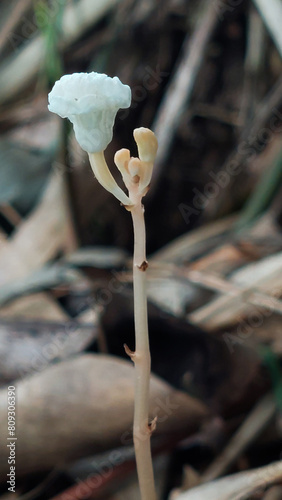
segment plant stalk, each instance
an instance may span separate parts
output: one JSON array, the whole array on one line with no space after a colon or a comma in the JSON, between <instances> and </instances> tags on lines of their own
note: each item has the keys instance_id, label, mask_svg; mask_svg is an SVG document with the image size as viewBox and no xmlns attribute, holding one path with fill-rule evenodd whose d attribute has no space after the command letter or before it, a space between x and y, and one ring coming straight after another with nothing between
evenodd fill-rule
<instances>
[{"instance_id":1,"label":"plant stalk","mask_svg":"<svg viewBox=\"0 0 282 500\"><path fill-rule=\"evenodd\" d=\"M150 442L150 438L153 428L153 424L150 426L148 422L149 414L149 388L151 364L148 329L147 299L146 288L146 273L147 265L145 244L146 246L146 240L144 214L144 209L140 199L131 210L134 232L133 282L134 296L135 345L135 352L131 353L131 357L135 364L135 400L134 413L133 436L138 477L141 495L141 500L156 500L156 496Z\"/></svg>"}]
</instances>

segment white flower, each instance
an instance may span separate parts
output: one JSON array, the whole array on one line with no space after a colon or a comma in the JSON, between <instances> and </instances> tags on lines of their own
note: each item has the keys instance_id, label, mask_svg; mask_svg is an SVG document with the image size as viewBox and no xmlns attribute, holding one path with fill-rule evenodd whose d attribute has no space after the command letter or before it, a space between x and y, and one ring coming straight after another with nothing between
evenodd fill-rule
<instances>
[{"instance_id":1,"label":"white flower","mask_svg":"<svg viewBox=\"0 0 282 500\"><path fill-rule=\"evenodd\" d=\"M94 174L100 184L111 193L130 211L139 202L148 190L152 174L153 165L157 151L158 144L154 133L148 129L142 127L134 130L134 137L138 148L139 158L131 158L129 150L123 149L117 152L115 156L115 162L122 175L125 185L128 190L128 195L120 188L111 173L105 160L104 151L112 138L114 121L117 112L120 108L124 109L129 107L131 102L131 91L129 86L122 84L118 77L110 78L106 74L90 73L78 73L63 76L54 86L49 95L49 110L64 118L68 118L73 124L76 138L81 147L88 153L91 166Z\"/></svg>"},{"instance_id":2,"label":"white flower","mask_svg":"<svg viewBox=\"0 0 282 500\"><path fill-rule=\"evenodd\" d=\"M114 122L117 112L120 108L124 109L129 107L131 102L131 90L129 86L122 84L118 77L111 78L104 74L92 72L90 73L75 73L71 75L64 75L60 80L56 82L52 90L49 94L49 103L48 107L50 111L57 114L63 118L68 118L73 124L76 138L82 149L90 153L94 153L104 151L112 139Z\"/></svg>"}]
</instances>

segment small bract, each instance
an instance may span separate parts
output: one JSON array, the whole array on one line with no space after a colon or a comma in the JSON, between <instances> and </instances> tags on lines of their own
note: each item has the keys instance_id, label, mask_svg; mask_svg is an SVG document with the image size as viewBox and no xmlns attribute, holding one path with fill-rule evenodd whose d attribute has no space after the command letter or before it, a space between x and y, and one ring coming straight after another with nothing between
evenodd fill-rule
<instances>
[{"instance_id":1,"label":"small bract","mask_svg":"<svg viewBox=\"0 0 282 500\"><path fill-rule=\"evenodd\" d=\"M75 134L76 138L82 149L90 153L94 153L104 151L112 139L114 121L118 110L128 108L131 103L131 90L129 86L122 84L118 77L111 78L104 74L100 74L95 72L89 73L76 73L69 75L64 75L61 79L56 82L48 97L49 101L48 107L50 111L57 114L63 118L68 118L73 124Z\"/></svg>"}]
</instances>

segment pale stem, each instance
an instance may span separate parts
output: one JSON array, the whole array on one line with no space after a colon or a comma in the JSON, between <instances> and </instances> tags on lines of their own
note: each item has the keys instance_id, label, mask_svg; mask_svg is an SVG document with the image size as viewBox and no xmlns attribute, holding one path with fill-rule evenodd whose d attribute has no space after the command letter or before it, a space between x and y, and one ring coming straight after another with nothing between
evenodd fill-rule
<instances>
[{"instance_id":1,"label":"pale stem","mask_svg":"<svg viewBox=\"0 0 282 500\"><path fill-rule=\"evenodd\" d=\"M88 153L92 169L97 179L103 187L114 194L131 212L133 221L134 237L133 277L134 299L135 343L135 352L130 354L135 364L135 397L134 414L133 435L137 469L139 483L142 500L156 500L156 496L150 442L150 438L152 430L148 423L149 413L149 389L151 362L149 344L146 284L146 270L147 266L145 245L146 245L144 210L141 202L143 194L138 191L138 182L132 182L127 185L129 192L129 198L119 187L111 174L105 161L103 152Z\"/></svg>"},{"instance_id":2,"label":"pale stem","mask_svg":"<svg viewBox=\"0 0 282 500\"><path fill-rule=\"evenodd\" d=\"M146 281L146 266L147 268L145 245L145 231L144 210L140 199L131 211L133 221L134 235L133 281L134 295L135 345L135 352L132 357L135 364L135 399L134 416L133 435L139 484L142 500L156 500L152 460L150 442L151 430L148 424L149 412L149 389L151 362L149 346L147 306Z\"/></svg>"}]
</instances>

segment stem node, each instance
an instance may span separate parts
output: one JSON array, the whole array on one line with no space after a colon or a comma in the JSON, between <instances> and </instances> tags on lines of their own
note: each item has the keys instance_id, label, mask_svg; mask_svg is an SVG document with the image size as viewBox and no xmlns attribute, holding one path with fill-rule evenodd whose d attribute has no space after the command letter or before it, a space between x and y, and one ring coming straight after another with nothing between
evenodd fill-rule
<instances>
[{"instance_id":1,"label":"stem node","mask_svg":"<svg viewBox=\"0 0 282 500\"><path fill-rule=\"evenodd\" d=\"M124 348L126 353L131 359L133 362L135 359L136 355L135 351L133 351L126 345L128 344L124 344Z\"/></svg>"},{"instance_id":2,"label":"stem node","mask_svg":"<svg viewBox=\"0 0 282 500\"><path fill-rule=\"evenodd\" d=\"M147 270L148 266L148 262L145 260L144 260L141 265L136 266L139 268L137 269L139 269L143 272L145 272Z\"/></svg>"},{"instance_id":3,"label":"stem node","mask_svg":"<svg viewBox=\"0 0 282 500\"><path fill-rule=\"evenodd\" d=\"M157 424L157 416L148 424L148 428L150 435L150 437L155 430L156 430Z\"/></svg>"}]
</instances>

